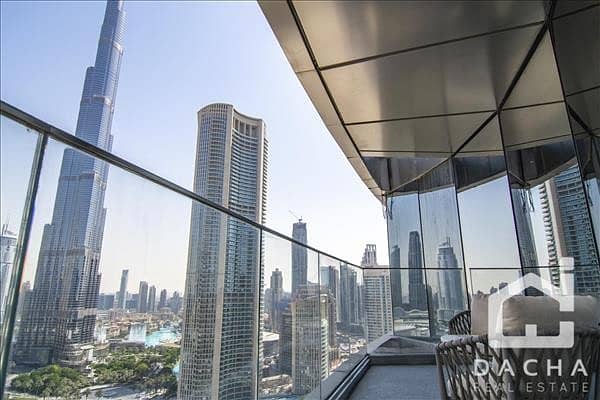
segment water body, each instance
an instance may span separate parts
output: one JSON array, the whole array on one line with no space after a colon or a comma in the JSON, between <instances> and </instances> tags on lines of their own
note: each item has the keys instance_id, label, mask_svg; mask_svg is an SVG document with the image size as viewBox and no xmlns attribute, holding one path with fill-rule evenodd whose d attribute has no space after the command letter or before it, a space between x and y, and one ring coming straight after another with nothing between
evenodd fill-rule
<instances>
[{"instance_id":1,"label":"water body","mask_svg":"<svg viewBox=\"0 0 600 400\"><path fill-rule=\"evenodd\" d=\"M161 344L170 343L174 342L180 339L181 335L179 332L170 327L164 327L159 330L153 332L145 337L145 347L151 347L156 346Z\"/></svg>"}]
</instances>

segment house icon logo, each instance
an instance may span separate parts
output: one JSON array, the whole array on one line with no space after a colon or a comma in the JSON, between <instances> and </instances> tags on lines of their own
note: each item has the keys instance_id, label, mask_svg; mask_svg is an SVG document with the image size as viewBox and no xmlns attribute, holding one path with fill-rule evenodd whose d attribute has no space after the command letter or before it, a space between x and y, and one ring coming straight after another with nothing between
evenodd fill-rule
<instances>
[{"instance_id":1,"label":"house icon logo","mask_svg":"<svg viewBox=\"0 0 600 400\"><path fill-rule=\"evenodd\" d=\"M525 324L525 336L505 336L503 330L503 304L507 299L520 294L524 289L535 288L558 302L560 312L574 312L574 296L557 294L556 289L550 282L533 273L529 273L488 297L488 334L490 346L497 348L571 348L574 344L574 321L559 321L559 336L538 336L538 329L536 324ZM573 293L573 282L571 278L562 283L568 286L562 288L568 293Z\"/></svg>"}]
</instances>

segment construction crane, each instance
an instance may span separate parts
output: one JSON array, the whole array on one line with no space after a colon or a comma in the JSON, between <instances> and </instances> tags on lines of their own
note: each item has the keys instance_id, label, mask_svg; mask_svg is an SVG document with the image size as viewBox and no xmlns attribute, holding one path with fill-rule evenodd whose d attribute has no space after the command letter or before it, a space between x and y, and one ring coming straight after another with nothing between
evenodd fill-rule
<instances>
[{"instance_id":1,"label":"construction crane","mask_svg":"<svg viewBox=\"0 0 600 400\"><path fill-rule=\"evenodd\" d=\"M299 218L292 210L288 210L289 213L293 216L300 222L302 222L302 217L300 216Z\"/></svg>"}]
</instances>

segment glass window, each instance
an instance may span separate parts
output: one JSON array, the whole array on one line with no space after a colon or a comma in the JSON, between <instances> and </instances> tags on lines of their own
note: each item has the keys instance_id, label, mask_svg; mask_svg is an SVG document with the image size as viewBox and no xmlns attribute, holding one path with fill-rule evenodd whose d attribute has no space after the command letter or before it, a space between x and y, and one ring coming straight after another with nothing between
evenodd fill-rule
<instances>
[{"instance_id":1,"label":"glass window","mask_svg":"<svg viewBox=\"0 0 600 400\"><path fill-rule=\"evenodd\" d=\"M462 237L465 255L465 262L468 267L519 267L520 263L509 189L506 174L489 179L458 193Z\"/></svg>"},{"instance_id":2,"label":"glass window","mask_svg":"<svg viewBox=\"0 0 600 400\"><path fill-rule=\"evenodd\" d=\"M13 305L10 299L9 294L19 282L12 280L15 269L17 241L20 234L21 224L29 186L33 160L38 139L38 134L19 124L4 117L0 117L0 332L3 331L4 324L8 322L9 314Z\"/></svg>"},{"instance_id":3,"label":"glass window","mask_svg":"<svg viewBox=\"0 0 600 400\"><path fill-rule=\"evenodd\" d=\"M454 268L447 268L443 269L430 269L426 270L427 287L429 298L428 304L429 308L430 330L432 336L440 336L448 333L448 323L450 319L460 312L467 309L468 303L466 293L464 273L462 269ZM451 252L447 247L440 250L443 258L452 258Z\"/></svg>"},{"instance_id":4,"label":"glass window","mask_svg":"<svg viewBox=\"0 0 600 400\"><path fill-rule=\"evenodd\" d=\"M463 268L463 259L455 189L453 183L451 165L450 160L421 178L419 198L420 205L425 267L430 268ZM452 253L451 257L444 256L445 253Z\"/></svg>"},{"instance_id":5,"label":"glass window","mask_svg":"<svg viewBox=\"0 0 600 400\"><path fill-rule=\"evenodd\" d=\"M524 109L504 111L501 116L503 135L509 138L507 146L507 162L519 242L523 266L530 268L543 267L575 266L574 278L575 292L579 294L600 294L600 275L597 268L588 269L598 265L598 254L588 207L589 202L582 181L564 104L529 107ZM557 286L560 282L560 268L551 268L551 281Z\"/></svg>"},{"instance_id":6,"label":"glass window","mask_svg":"<svg viewBox=\"0 0 600 400\"><path fill-rule=\"evenodd\" d=\"M428 303L425 276L425 272L422 268L400 269L390 269L392 289L392 295L394 323L394 334L400 336L429 336L429 323L427 301Z\"/></svg>"},{"instance_id":7,"label":"glass window","mask_svg":"<svg viewBox=\"0 0 600 400\"><path fill-rule=\"evenodd\" d=\"M46 151L25 267L11 365L17 375L11 386L29 393L57 396L79 396L79 389L94 384L112 386L101 390L105 396L120 396L125 384L140 395L146 391L157 390L167 396L205 396L216 390L223 396L253 397L256 392L257 376L260 249L260 234L256 228L92 157L50 140ZM28 378L26 370L53 364L63 366L39 370L35 374L57 373L74 382L59 389L47 386L23 387ZM94 382L90 381L85 369L94 373Z\"/></svg>"},{"instance_id":8,"label":"glass window","mask_svg":"<svg viewBox=\"0 0 600 400\"><path fill-rule=\"evenodd\" d=\"M483 269L470 269L470 291L471 295L479 293L486 294L492 294L521 277L521 269L504 269L499 268L491 270Z\"/></svg>"},{"instance_id":9,"label":"glass window","mask_svg":"<svg viewBox=\"0 0 600 400\"><path fill-rule=\"evenodd\" d=\"M388 211L387 218L388 224L389 256L390 268L422 268L421 221L419 206L419 196L417 192L411 193L398 193L392 196L388 197L387 202Z\"/></svg>"}]
</instances>

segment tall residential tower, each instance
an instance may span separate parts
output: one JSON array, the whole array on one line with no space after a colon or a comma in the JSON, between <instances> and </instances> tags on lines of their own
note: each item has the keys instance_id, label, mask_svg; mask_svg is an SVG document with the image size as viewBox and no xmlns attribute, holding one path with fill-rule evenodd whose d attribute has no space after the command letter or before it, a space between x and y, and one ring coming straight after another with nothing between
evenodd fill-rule
<instances>
[{"instance_id":1,"label":"tall residential tower","mask_svg":"<svg viewBox=\"0 0 600 400\"><path fill-rule=\"evenodd\" d=\"M600 272L598 268L598 259L596 255L596 245L590 220L590 216L586 207L576 206L585 203L585 193L581 183L578 166L572 166L541 185L539 189L541 207L546 236L546 242L550 266L554 266L551 270L553 283L559 286L561 273L559 266L563 263L565 258L571 258L575 266L574 273L574 289L576 294L600 294Z\"/></svg>"},{"instance_id":2,"label":"tall residential tower","mask_svg":"<svg viewBox=\"0 0 600 400\"><path fill-rule=\"evenodd\" d=\"M181 348L180 378L178 388L178 399L249 399L256 394L258 355L258 304L261 274L259 233L256 228L196 202L192 207L191 225L184 302L184 321ZM241 114L228 104L211 104L198 111L198 134L194 186L195 193L259 223L264 223L266 203L266 184L267 144L264 121Z\"/></svg>"}]
</instances>

